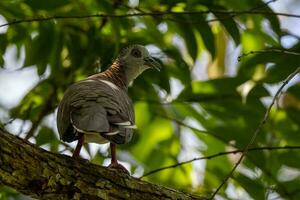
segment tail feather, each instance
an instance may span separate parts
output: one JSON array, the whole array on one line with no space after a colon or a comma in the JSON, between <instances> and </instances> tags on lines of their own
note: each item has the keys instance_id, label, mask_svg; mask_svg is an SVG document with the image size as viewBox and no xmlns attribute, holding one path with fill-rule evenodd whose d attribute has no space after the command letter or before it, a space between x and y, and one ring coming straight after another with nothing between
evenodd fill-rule
<instances>
[{"instance_id":1,"label":"tail feather","mask_svg":"<svg viewBox=\"0 0 300 200\"><path fill-rule=\"evenodd\" d=\"M132 136L133 130L132 128L127 128L119 126L113 125L111 125L111 127L110 131L105 133L101 133L101 136L110 141L116 144L123 144L127 143L131 140Z\"/></svg>"}]
</instances>

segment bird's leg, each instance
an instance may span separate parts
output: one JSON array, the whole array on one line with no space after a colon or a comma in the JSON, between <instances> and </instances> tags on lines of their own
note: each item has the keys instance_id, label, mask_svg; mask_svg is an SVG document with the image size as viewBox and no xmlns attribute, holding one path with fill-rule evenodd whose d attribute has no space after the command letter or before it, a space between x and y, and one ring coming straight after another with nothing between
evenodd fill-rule
<instances>
[{"instance_id":1,"label":"bird's leg","mask_svg":"<svg viewBox=\"0 0 300 200\"><path fill-rule=\"evenodd\" d=\"M110 143L111 155L111 164L108 166L111 168L117 169L122 171L123 172L127 174L129 174L128 170L122 165L118 163L116 156L116 145L114 143Z\"/></svg>"},{"instance_id":2,"label":"bird's leg","mask_svg":"<svg viewBox=\"0 0 300 200\"><path fill-rule=\"evenodd\" d=\"M111 155L111 165L118 165L119 164L116 158L116 145L114 143L110 143Z\"/></svg>"},{"instance_id":3,"label":"bird's leg","mask_svg":"<svg viewBox=\"0 0 300 200\"><path fill-rule=\"evenodd\" d=\"M79 137L78 142L72 156L74 158L79 158L80 151L83 145L84 141L84 137L82 133L79 133Z\"/></svg>"}]
</instances>

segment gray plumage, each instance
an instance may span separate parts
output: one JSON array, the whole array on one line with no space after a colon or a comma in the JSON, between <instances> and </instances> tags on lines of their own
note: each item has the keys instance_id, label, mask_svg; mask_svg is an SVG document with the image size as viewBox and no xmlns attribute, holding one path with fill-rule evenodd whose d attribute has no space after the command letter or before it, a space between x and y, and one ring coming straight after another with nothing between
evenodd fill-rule
<instances>
[{"instance_id":1,"label":"gray plumage","mask_svg":"<svg viewBox=\"0 0 300 200\"><path fill-rule=\"evenodd\" d=\"M104 143L109 142L119 144L123 144L130 141L135 127L134 112L131 100L127 94L128 85L140 74L145 70L149 68L157 68L158 64L149 54L146 48L140 45L132 45L122 51L115 61L106 71L92 76L84 80L71 85L66 91L58 107L57 116L57 125L60 136L63 141L71 142L77 140L83 136L84 142Z\"/></svg>"},{"instance_id":2,"label":"gray plumage","mask_svg":"<svg viewBox=\"0 0 300 200\"><path fill-rule=\"evenodd\" d=\"M118 144L129 142L132 136L132 128L126 128L126 125L118 125L118 123L130 122L131 127L134 125L134 115L131 101L126 92L126 91L118 87L112 83L108 83L102 80L92 79L87 79L72 85L65 93L64 97L61 102L58 109L59 110L57 118L58 122L58 129L60 133L64 133L61 136L62 140L69 142L76 140L79 132L85 133L85 141L88 142L104 143L108 140ZM120 132L113 135L107 133L111 133L119 131ZM71 128L75 129L71 132L67 132Z\"/></svg>"}]
</instances>

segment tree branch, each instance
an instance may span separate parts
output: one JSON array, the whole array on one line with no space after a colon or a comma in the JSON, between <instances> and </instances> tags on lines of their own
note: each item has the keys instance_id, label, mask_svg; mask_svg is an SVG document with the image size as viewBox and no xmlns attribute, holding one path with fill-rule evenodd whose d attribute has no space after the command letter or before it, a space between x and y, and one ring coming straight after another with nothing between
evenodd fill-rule
<instances>
[{"instance_id":1,"label":"tree branch","mask_svg":"<svg viewBox=\"0 0 300 200\"><path fill-rule=\"evenodd\" d=\"M142 178L167 169L174 168L178 167L179 166L194 162L194 161L211 159L214 158L230 154L242 153L244 151L242 150L235 150L231 151L221 152L207 156L199 157L188 160L187 161L179 162L175 164L159 168L153 170L146 173L139 178ZM277 150L285 150L290 149L288 150L295 149L300 149L300 146L277 146L273 147L257 147L249 148L248 151L257 151L270 150L268 151Z\"/></svg>"},{"instance_id":2,"label":"tree branch","mask_svg":"<svg viewBox=\"0 0 300 200\"><path fill-rule=\"evenodd\" d=\"M232 99L241 98L241 96L237 94L217 94L207 95L201 94L199 95L195 95L194 97L190 97L187 99L179 99L181 100L176 99L172 101L168 101L164 100L160 101L151 99L139 98L132 99L135 101L146 102L150 104L165 105L182 104L201 103L201 102L224 101L224 99Z\"/></svg>"},{"instance_id":3,"label":"tree branch","mask_svg":"<svg viewBox=\"0 0 300 200\"><path fill-rule=\"evenodd\" d=\"M284 49L264 49L262 50L254 50L247 53L244 53L239 56L238 57L238 61L241 61L242 58L252 54L267 53L278 53L291 55L300 56L300 52L291 51Z\"/></svg>"},{"instance_id":4,"label":"tree branch","mask_svg":"<svg viewBox=\"0 0 300 200\"><path fill-rule=\"evenodd\" d=\"M250 147L254 142L258 134L261 130L265 123L266 123L269 116L269 114L275 102L283 89L293 77L297 75L300 71L300 67L299 67L285 79L282 84L277 91L273 98L271 103L268 107L263 118L260 122L252 136L249 142L245 147L240 157L233 168L232 169L219 186L209 199L214 199L215 196L223 186L233 174L236 169L239 165L249 150Z\"/></svg>"},{"instance_id":5,"label":"tree branch","mask_svg":"<svg viewBox=\"0 0 300 200\"><path fill-rule=\"evenodd\" d=\"M75 160L69 156L51 153L40 148L16 136L12 135L1 129L0 130L0 183L14 188L22 193L38 199L88 199L152 199L204 199L206 198L196 196L142 181L122 173L116 170L110 169L90 163L84 160Z\"/></svg>"},{"instance_id":6,"label":"tree branch","mask_svg":"<svg viewBox=\"0 0 300 200\"><path fill-rule=\"evenodd\" d=\"M260 11L251 10L247 11L237 11L217 10L208 10L204 11L191 11L175 12L171 11L157 12L150 12L121 14L112 14L104 13L100 14L82 15L71 15L67 16L61 15L56 15L44 17L33 17L25 19L18 19L20 20L15 19L6 23L0 25L0 28L3 27L16 24L35 22L49 21L51 20L74 19L100 18L124 18L137 17L148 16L155 17L171 15L183 15L206 14L212 13L217 14L224 14L232 16L249 14L250 15L262 15L281 16L297 18L300 18L300 15L294 14L276 12Z\"/></svg>"}]
</instances>

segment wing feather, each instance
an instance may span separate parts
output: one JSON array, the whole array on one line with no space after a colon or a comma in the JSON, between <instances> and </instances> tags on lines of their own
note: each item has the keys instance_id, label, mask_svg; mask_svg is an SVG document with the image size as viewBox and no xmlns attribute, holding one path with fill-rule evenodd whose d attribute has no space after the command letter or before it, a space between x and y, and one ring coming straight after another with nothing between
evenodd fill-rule
<instances>
[{"instance_id":1,"label":"wing feather","mask_svg":"<svg viewBox=\"0 0 300 200\"><path fill-rule=\"evenodd\" d=\"M58 107L58 118L57 116L58 129L62 140L66 134L69 138L73 135L74 140L77 139L74 130L71 134L69 126L74 126L79 130L87 132L93 132L101 134L102 136L111 141L117 143L124 143L129 142L132 136L132 130L134 126L134 114L132 104L130 99L128 96L126 91L110 85L114 83L109 83L97 80L89 79L76 83L69 87ZM117 132L117 134L111 134ZM109 135L104 135L107 134L112 133Z\"/></svg>"}]
</instances>

